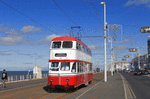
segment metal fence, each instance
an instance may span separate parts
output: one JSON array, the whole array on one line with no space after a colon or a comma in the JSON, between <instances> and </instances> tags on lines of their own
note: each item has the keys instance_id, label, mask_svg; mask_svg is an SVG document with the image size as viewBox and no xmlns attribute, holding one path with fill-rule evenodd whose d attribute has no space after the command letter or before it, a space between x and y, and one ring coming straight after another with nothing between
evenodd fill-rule
<instances>
[{"instance_id":1,"label":"metal fence","mask_svg":"<svg viewBox=\"0 0 150 99\"><path fill-rule=\"evenodd\" d=\"M8 75L7 81L5 82L15 82L27 80L35 79L33 74L24 74L20 75ZM48 73L43 73L42 76L42 78L48 77ZM0 78L1 80L1 76L0 74ZM1 82L0 81L0 83L1 83Z\"/></svg>"}]
</instances>

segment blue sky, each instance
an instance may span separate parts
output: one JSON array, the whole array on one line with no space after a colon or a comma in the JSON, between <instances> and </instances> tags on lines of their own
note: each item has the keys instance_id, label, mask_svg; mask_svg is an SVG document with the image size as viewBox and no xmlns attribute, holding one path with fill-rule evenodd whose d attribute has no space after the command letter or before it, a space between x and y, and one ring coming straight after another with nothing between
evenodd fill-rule
<instances>
[{"instance_id":1,"label":"blue sky","mask_svg":"<svg viewBox=\"0 0 150 99\"><path fill-rule=\"evenodd\" d=\"M147 54L147 39L150 34L148 33L142 34L139 29L143 26L149 26L150 18L149 19L150 7L150 0L54 0L55 2L54 4L53 0L7 0L0 0L0 61L0 70L6 69L7 70L31 70L35 65L35 52L36 54L36 65L40 65L42 68L42 70L48 70L49 50L49 46L51 41L54 37L63 36L69 36L70 31L71 33L70 27L75 26L81 26L82 28L81 32L80 32L82 36L103 36L103 14L104 6L99 4L102 2L106 2L106 20L108 24L114 24L118 25L118 29L116 33L117 38L115 43L113 43L114 51L117 61L121 61L124 55L128 55L131 57L126 60L129 62L131 61L132 53L128 52L128 48L135 48L139 47L140 54ZM99 67L103 70L104 62L103 54L104 50L103 45L104 38L96 37L98 38L82 38L82 41L92 49L93 56L92 56L94 68ZM107 64L110 65L110 44L107 39ZM113 37L114 33L111 28L109 31L109 36ZM133 52L134 56L136 56L138 52ZM122 25L122 35L121 32L120 25ZM76 33L77 29L73 32ZM122 42L121 39L121 35L122 37ZM107 33L108 36L108 30Z\"/></svg>"}]
</instances>

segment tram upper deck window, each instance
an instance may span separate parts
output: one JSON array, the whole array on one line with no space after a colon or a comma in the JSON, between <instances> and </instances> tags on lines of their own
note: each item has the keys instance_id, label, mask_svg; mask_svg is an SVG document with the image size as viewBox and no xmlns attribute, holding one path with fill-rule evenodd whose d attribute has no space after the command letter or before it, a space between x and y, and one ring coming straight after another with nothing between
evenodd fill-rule
<instances>
[{"instance_id":1,"label":"tram upper deck window","mask_svg":"<svg viewBox=\"0 0 150 99\"><path fill-rule=\"evenodd\" d=\"M63 44L63 46L61 47L66 48L72 48L72 41L64 41Z\"/></svg>"},{"instance_id":2,"label":"tram upper deck window","mask_svg":"<svg viewBox=\"0 0 150 99\"><path fill-rule=\"evenodd\" d=\"M79 49L79 45L77 41L76 44L76 49Z\"/></svg>"},{"instance_id":3,"label":"tram upper deck window","mask_svg":"<svg viewBox=\"0 0 150 99\"><path fill-rule=\"evenodd\" d=\"M61 42L60 41L58 42L53 42L52 48L60 48L61 46Z\"/></svg>"},{"instance_id":4,"label":"tram upper deck window","mask_svg":"<svg viewBox=\"0 0 150 99\"><path fill-rule=\"evenodd\" d=\"M61 70L64 71L69 71L70 69L70 62L61 62Z\"/></svg>"}]
</instances>

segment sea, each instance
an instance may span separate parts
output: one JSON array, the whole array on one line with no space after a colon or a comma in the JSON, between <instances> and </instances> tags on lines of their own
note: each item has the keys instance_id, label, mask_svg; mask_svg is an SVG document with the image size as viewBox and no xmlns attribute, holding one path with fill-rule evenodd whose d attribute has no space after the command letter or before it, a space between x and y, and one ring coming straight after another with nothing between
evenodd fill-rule
<instances>
[{"instance_id":1,"label":"sea","mask_svg":"<svg viewBox=\"0 0 150 99\"><path fill-rule=\"evenodd\" d=\"M13 75L27 75L28 73L28 71L6 71L8 76ZM48 71L42 71L42 75L44 73L48 73ZM31 72L29 74L33 75L33 71L29 71ZM3 71L0 71L0 76L1 76Z\"/></svg>"}]
</instances>

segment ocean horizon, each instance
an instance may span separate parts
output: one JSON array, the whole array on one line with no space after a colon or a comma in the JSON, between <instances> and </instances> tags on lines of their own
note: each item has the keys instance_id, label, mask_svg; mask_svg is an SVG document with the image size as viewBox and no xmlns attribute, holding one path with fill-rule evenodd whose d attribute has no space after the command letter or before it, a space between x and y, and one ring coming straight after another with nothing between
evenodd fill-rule
<instances>
[{"instance_id":1,"label":"ocean horizon","mask_svg":"<svg viewBox=\"0 0 150 99\"><path fill-rule=\"evenodd\" d=\"M28 74L28 71L6 71L8 76L11 75L24 75ZM44 73L48 73L48 71L42 71L42 75ZM0 76L1 76L3 71L0 71ZM33 71L30 71L31 76L33 73Z\"/></svg>"}]
</instances>

